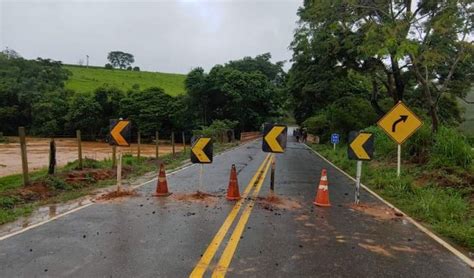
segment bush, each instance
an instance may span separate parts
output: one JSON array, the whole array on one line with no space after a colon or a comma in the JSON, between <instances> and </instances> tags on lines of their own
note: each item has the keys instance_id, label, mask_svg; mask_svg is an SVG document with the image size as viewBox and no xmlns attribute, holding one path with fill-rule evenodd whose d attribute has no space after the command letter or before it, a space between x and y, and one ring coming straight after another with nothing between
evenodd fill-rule
<instances>
[{"instance_id":1,"label":"bush","mask_svg":"<svg viewBox=\"0 0 474 278\"><path fill-rule=\"evenodd\" d=\"M371 126L363 130L374 134L374 150L375 148L374 154L375 158L380 159L380 158L387 159L391 158L396 157L397 151L397 146L395 142L381 129L377 126Z\"/></svg>"},{"instance_id":2,"label":"bush","mask_svg":"<svg viewBox=\"0 0 474 278\"><path fill-rule=\"evenodd\" d=\"M432 146L433 142L433 137L430 125L426 123L412 135L413 136L408 139L405 144L404 149L409 156L411 157L414 162L419 163L425 163L429 161L430 155L430 150Z\"/></svg>"},{"instance_id":3,"label":"bush","mask_svg":"<svg viewBox=\"0 0 474 278\"><path fill-rule=\"evenodd\" d=\"M132 71L133 68L130 66L129 66L125 69L128 71Z\"/></svg>"},{"instance_id":4,"label":"bush","mask_svg":"<svg viewBox=\"0 0 474 278\"><path fill-rule=\"evenodd\" d=\"M456 130L448 127L440 126L438 132L434 134L434 142L431 151L431 155L430 164L433 168L458 166L467 169L472 164L473 156L473 152L465 137Z\"/></svg>"},{"instance_id":5,"label":"bush","mask_svg":"<svg viewBox=\"0 0 474 278\"><path fill-rule=\"evenodd\" d=\"M343 140L346 138L350 131L357 130L361 130L376 123L378 117L374 111L369 101L364 98L352 96L348 96L339 99L330 105L323 111L305 120L302 125L308 129L309 133L319 135L323 143L324 142L328 141L331 133L336 132L340 133Z\"/></svg>"},{"instance_id":6,"label":"bush","mask_svg":"<svg viewBox=\"0 0 474 278\"><path fill-rule=\"evenodd\" d=\"M138 66L134 66L136 67L133 67L133 71L140 71L140 68Z\"/></svg>"},{"instance_id":7,"label":"bush","mask_svg":"<svg viewBox=\"0 0 474 278\"><path fill-rule=\"evenodd\" d=\"M53 189L60 190L68 190L72 187L63 180L57 177L53 176L48 176L45 180L46 183L48 187Z\"/></svg>"},{"instance_id":8,"label":"bush","mask_svg":"<svg viewBox=\"0 0 474 278\"><path fill-rule=\"evenodd\" d=\"M210 137L215 141L219 141L226 136L228 131L233 129L238 123L237 121L233 121L225 119L223 120L214 120L211 125L207 126L201 126L201 130L194 130L193 133L195 135L201 135L205 137Z\"/></svg>"},{"instance_id":9,"label":"bush","mask_svg":"<svg viewBox=\"0 0 474 278\"><path fill-rule=\"evenodd\" d=\"M113 69L113 67L110 63L106 63L108 64L105 64L105 69L111 69L109 70Z\"/></svg>"},{"instance_id":10,"label":"bush","mask_svg":"<svg viewBox=\"0 0 474 278\"><path fill-rule=\"evenodd\" d=\"M3 209L12 209L14 208L16 204L20 202L20 200L18 197L12 196L0 196L0 208Z\"/></svg>"},{"instance_id":11,"label":"bush","mask_svg":"<svg viewBox=\"0 0 474 278\"><path fill-rule=\"evenodd\" d=\"M328 122L325 114L319 114L314 116L313 116L305 120L302 124L303 127L307 128L308 132L308 133L321 136L323 133L327 133L329 127L329 123Z\"/></svg>"}]
</instances>

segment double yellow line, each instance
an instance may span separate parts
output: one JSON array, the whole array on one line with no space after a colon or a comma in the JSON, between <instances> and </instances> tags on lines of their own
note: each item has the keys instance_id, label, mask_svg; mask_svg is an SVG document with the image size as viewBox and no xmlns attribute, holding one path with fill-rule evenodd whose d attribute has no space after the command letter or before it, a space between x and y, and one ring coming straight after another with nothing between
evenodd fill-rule
<instances>
[{"instance_id":1,"label":"double yellow line","mask_svg":"<svg viewBox=\"0 0 474 278\"><path fill-rule=\"evenodd\" d=\"M217 265L214 269L212 276L213 278L224 277L226 273L241 237L254 205L256 196L257 197L269 168L274 154L268 154L248 184L242 195L242 197L234 206L207 248L200 260L196 265L189 277L193 278L198 277L203 277L224 238L228 232L250 192L255 189L252 194L252 198L246 206L225 248Z\"/></svg>"}]
</instances>

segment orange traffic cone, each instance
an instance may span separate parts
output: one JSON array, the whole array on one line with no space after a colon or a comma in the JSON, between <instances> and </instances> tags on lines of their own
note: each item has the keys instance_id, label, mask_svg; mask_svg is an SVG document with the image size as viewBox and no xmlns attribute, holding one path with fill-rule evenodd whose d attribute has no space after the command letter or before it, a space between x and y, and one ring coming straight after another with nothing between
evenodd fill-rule
<instances>
[{"instance_id":1,"label":"orange traffic cone","mask_svg":"<svg viewBox=\"0 0 474 278\"><path fill-rule=\"evenodd\" d=\"M161 197L168 196L172 194L168 192L168 189L166 177L165 168L163 163L161 163L160 166L159 174L158 178L156 191L154 195L154 196Z\"/></svg>"},{"instance_id":2,"label":"orange traffic cone","mask_svg":"<svg viewBox=\"0 0 474 278\"><path fill-rule=\"evenodd\" d=\"M326 169L322 169L321 177L316 196L315 201L312 203L318 206L327 207L331 206L329 200L328 182Z\"/></svg>"},{"instance_id":3,"label":"orange traffic cone","mask_svg":"<svg viewBox=\"0 0 474 278\"><path fill-rule=\"evenodd\" d=\"M237 200L241 198L240 196L238 184L237 175L235 164L233 164L231 168L230 177L227 193L227 199L230 200Z\"/></svg>"}]
</instances>

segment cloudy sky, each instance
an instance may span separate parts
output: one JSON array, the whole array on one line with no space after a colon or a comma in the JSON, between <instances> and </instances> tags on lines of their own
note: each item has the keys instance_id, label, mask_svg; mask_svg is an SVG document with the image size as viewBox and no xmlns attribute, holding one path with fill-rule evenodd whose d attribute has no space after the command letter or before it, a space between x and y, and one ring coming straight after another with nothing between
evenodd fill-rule
<instances>
[{"instance_id":1,"label":"cloudy sky","mask_svg":"<svg viewBox=\"0 0 474 278\"><path fill-rule=\"evenodd\" d=\"M296 13L303 0L157 0L153 1L91 0L57 0L53 1L41 0L0 0L0 49L8 47L14 49L26 58L44 57L75 64L89 54L91 65L103 65L107 62L106 57L110 50L120 50L134 54L137 65L145 70L152 71L186 73L193 67L201 66L208 70L215 64L222 63L245 56L253 56L270 51L274 61L291 59L291 53L288 49L297 21Z\"/></svg>"}]
</instances>

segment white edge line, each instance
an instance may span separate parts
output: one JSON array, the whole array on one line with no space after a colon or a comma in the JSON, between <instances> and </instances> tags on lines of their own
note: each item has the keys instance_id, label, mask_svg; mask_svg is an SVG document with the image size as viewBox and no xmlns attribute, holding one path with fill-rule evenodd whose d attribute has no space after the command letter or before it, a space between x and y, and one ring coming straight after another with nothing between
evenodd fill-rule
<instances>
[{"instance_id":1,"label":"white edge line","mask_svg":"<svg viewBox=\"0 0 474 278\"><path fill-rule=\"evenodd\" d=\"M474 268L474 261L469 258L461 252L445 241L418 222L409 216L401 210L390 203L384 199L365 185L361 183L361 187L378 199L391 208L398 212L403 214L407 220L408 220L413 224L420 230L451 252L472 268ZM354 178L327 159L319 153L307 145L305 143L304 145L325 161L355 182L357 180Z\"/></svg>"},{"instance_id":2,"label":"white edge line","mask_svg":"<svg viewBox=\"0 0 474 278\"><path fill-rule=\"evenodd\" d=\"M22 229L0 237L0 241L4 240L32 229L48 223L58 219L69 214L70 214L97 203L93 202L75 208L66 212L59 214L49 219L31 225L27 227ZM189 162L187 162L172 171L170 171L168 175L172 175L191 167L194 165ZM244 146L260 138L252 140L223 151L217 154L216 157ZM132 189L138 188L146 184L157 180L157 177L132 187Z\"/></svg>"}]
</instances>

